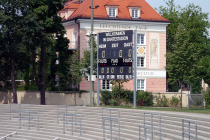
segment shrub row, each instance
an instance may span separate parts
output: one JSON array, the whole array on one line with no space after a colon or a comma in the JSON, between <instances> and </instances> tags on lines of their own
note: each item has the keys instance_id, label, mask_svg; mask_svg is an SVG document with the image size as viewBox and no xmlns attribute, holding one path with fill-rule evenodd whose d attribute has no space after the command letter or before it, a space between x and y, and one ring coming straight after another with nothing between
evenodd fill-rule
<instances>
[{"instance_id":1,"label":"shrub row","mask_svg":"<svg viewBox=\"0 0 210 140\"><path fill-rule=\"evenodd\" d=\"M170 99L166 98L166 96L159 96L161 95L154 96L151 92L143 91L138 91L137 94L137 106L149 106L166 107L178 107L180 102L180 98L175 96L174 96ZM131 105L133 102L133 91L121 89L120 94L119 96L119 91L115 86L112 91L101 91L101 101L102 101L104 105L112 105L116 106L120 104L122 102L127 105L128 104L130 103ZM120 97L120 101L119 99Z\"/></svg>"}]
</instances>

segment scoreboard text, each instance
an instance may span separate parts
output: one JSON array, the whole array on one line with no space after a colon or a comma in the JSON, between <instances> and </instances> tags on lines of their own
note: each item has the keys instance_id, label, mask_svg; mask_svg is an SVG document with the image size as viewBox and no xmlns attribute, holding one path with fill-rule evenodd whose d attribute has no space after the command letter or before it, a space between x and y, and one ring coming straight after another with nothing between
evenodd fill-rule
<instances>
[{"instance_id":1,"label":"scoreboard text","mask_svg":"<svg viewBox=\"0 0 210 140\"><path fill-rule=\"evenodd\" d=\"M133 65L132 67L133 59L133 42L132 44L133 38L133 33L132 29L127 31L121 31L109 32L99 33L98 55L98 67L99 79L128 79L132 79L133 73Z\"/></svg>"}]
</instances>

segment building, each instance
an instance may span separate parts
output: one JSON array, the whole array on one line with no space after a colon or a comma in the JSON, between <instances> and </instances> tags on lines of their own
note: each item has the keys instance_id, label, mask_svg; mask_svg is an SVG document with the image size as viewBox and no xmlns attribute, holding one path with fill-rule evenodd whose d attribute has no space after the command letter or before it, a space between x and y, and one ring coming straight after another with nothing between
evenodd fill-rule
<instances>
[{"instance_id":1,"label":"building","mask_svg":"<svg viewBox=\"0 0 210 140\"><path fill-rule=\"evenodd\" d=\"M161 16L144 0L94 0L94 32L98 33L103 32L115 31L122 30L137 30L137 86L137 90L141 90L153 92L166 92L166 72L165 68L166 64L166 28L170 21ZM91 0L71 0L66 3L64 9L58 13L63 19L63 24L67 32L66 36L70 39L69 50L80 49L80 57L83 57L83 51L89 47L87 42L89 38L85 36L91 29L91 21L90 23L91 11L90 7L91 5ZM80 90L90 90L90 84L84 77L83 80L80 84ZM111 89L110 80L102 80L100 89ZM134 81L131 80L123 85L128 89L133 90L133 85ZM96 91L97 82L94 86Z\"/></svg>"}]
</instances>

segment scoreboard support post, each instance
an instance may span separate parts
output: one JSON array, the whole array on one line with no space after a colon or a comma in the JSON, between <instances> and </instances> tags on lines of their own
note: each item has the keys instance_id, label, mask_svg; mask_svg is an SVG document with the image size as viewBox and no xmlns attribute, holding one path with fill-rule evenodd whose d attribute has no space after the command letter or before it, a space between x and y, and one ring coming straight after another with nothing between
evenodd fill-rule
<instances>
[{"instance_id":1,"label":"scoreboard support post","mask_svg":"<svg viewBox=\"0 0 210 140\"><path fill-rule=\"evenodd\" d=\"M97 54L97 105L99 108L100 102L100 82L99 77L98 66L98 61L99 63L98 58L99 53L98 53ZM99 45L99 36L97 33L97 53L98 51Z\"/></svg>"},{"instance_id":2,"label":"scoreboard support post","mask_svg":"<svg viewBox=\"0 0 210 140\"><path fill-rule=\"evenodd\" d=\"M134 62L133 60L134 70L133 74L134 82L134 88L133 103L133 107L136 108L136 66L137 62L136 64L137 60L137 56L136 58L137 51L136 53L137 49L136 51L137 47L136 46L137 37L137 33L135 29L134 32L134 60L133 58Z\"/></svg>"}]
</instances>

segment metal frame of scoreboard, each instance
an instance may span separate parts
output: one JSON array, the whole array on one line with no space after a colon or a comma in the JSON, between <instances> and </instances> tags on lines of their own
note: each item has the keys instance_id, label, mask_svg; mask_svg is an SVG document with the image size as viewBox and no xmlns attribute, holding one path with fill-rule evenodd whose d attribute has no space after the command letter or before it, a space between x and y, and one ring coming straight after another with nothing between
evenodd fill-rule
<instances>
[{"instance_id":1,"label":"metal frame of scoreboard","mask_svg":"<svg viewBox=\"0 0 210 140\"><path fill-rule=\"evenodd\" d=\"M112 80L128 80L133 79L133 31L131 30L128 30L124 31L104 32L98 34L98 76L99 80L105 80L103 79Z\"/></svg>"},{"instance_id":2,"label":"metal frame of scoreboard","mask_svg":"<svg viewBox=\"0 0 210 140\"><path fill-rule=\"evenodd\" d=\"M99 88L100 83L99 80L105 80L103 79L112 80L129 80L134 78L134 83L133 106L136 107L136 55L136 30L128 30L124 31L120 31L108 32L99 33L97 37L97 45L98 43L97 52L97 66L98 70L97 75L97 106L99 106L99 100L100 102L99 96L100 86ZM133 49L134 47L134 51L133 53Z\"/></svg>"}]
</instances>

